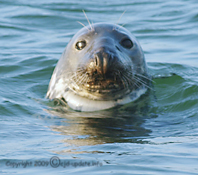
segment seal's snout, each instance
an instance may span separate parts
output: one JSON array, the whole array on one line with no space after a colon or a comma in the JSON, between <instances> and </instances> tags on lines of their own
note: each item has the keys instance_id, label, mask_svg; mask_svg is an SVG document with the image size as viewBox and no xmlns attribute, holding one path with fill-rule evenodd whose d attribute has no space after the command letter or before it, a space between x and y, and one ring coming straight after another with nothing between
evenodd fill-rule
<instances>
[{"instance_id":1,"label":"seal's snout","mask_svg":"<svg viewBox=\"0 0 198 175\"><path fill-rule=\"evenodd\" d=\"M104 75L107 73L111 65L112 59L113 59L110 53L109 53L103 49L100 50L102 51L100 51L94 55L95 68L99 74Z\"/></svg>"},{"instance_id":2,"label":"seal's snout","mask_svg":"<svg viewBox=\"0 0 198 175\"><path fill-rule=\"evenodd\" d=\"M111 51L104 47L102 48L101 48L96 52L93 54L93 58L89 64L88 68L88 72L92 74L90 75L95 75L95 74L104 76L108 74L111 70L114 59L115 61L115 57L114 55Z\"/></svg>"}]
</instances>

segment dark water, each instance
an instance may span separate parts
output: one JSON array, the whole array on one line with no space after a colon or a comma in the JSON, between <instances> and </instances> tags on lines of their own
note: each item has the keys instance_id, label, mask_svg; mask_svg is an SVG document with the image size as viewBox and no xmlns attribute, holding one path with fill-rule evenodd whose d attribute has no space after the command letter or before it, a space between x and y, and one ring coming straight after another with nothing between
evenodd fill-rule
<instances>
[{"instance_id":1,"label":"dark water","mask_svg":"<svg viewBox=\"0 0 198 175\"><path fill-rule=\"evenodd\" d=\"M198 1L192 0L163 1L159 0L136 0L130 1L126 0L92 1L37 0L32 1L18 0L0 0L0 115L0 174L87 174L91 173L100 174L198 174L198 9ZM89 113L55 110L50 109L51 104L44 98L52 72L66 45L72 36L82 27L77 21L88 24L81 10L85 10L92 22L107 22L116 23L123 12L127 10L118 24L122 24L138 38L144 51L149 70L153 77L156 98L145 97L137 102L139 109L135 112L135 103L133 109L119 109ZM60 163L57 158L52 156L56 156L60 159Z\"/></svg>"}]
</instances>

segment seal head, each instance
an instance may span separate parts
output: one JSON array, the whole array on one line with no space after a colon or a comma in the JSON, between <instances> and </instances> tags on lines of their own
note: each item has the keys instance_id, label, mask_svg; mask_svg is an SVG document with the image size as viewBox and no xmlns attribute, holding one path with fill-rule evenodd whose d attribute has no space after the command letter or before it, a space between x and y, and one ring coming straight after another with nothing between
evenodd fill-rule
<instances>
[{"instance_id":1,"label":"seal head","mask_svg":"<svg viewBox=\"0 0 198 175\"><path fill-rule=\"evenodd\" d=\"M56 98L64 100L72 109L82 111L93 111L107 109L119 105L131 102L135 100L147 91L148 84L150 79L148 74L143 52L136 38L128 31L124 28L118 25L105 23L96 23L96 24L82 28L79 32L77 32L68 44L54 71L48 89L47 96L50 100Z\"/></svg>"}]
</instances>

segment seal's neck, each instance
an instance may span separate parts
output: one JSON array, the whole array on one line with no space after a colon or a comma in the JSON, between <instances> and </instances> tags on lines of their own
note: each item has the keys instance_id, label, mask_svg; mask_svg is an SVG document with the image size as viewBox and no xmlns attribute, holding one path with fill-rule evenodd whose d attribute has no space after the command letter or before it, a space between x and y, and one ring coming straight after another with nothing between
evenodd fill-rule
<instances>
[{"instance_id":1,"label":"seal's neck","mask_svg":"<svg viewBox=\"0 0 198 175\"><path fill-rule=\"evenodd\" d=\"M103 101L93 100L83 97L80 96L71 91L67 91L63 96L69 107L77 111L95 111L108 109L119 105L123 105L134 101L137 99L147 91L147 88L143 87L132 92L124 98L110 101Z\"/></svg>"}]
</instances>

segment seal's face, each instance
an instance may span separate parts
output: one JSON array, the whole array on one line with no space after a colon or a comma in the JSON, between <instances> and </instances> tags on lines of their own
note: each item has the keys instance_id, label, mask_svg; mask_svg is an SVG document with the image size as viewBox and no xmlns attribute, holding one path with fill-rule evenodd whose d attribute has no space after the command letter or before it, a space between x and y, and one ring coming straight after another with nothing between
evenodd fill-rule
<instances>
[{"instance_id":1,"label":"seal's face","mask_svg":"<svg viewBox=\"0 0 198 175\"><path fill-rule=\"evenodd\" d=\"M124 97L142 86L146 85L147 77L147 69L145 63L144 56L141 48L135 37L123 27L116 25L103 23L99 23L92 26L85 27L76 34L67 45L66 49L58 63L51 80L47 96L50 98L59 98L64 97L63 93L70 91L74 92L76 95L90 99L97 100L116 100Z\"/></svg>"}]
</instances>

